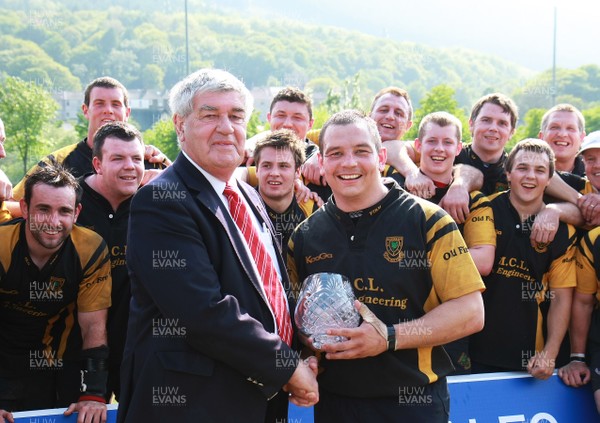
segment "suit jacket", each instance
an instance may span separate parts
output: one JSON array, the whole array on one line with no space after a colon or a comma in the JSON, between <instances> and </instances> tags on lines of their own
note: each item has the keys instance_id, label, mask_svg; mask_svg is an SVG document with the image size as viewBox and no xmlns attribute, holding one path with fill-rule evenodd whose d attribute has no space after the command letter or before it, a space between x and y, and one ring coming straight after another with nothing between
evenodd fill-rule
<instances>
[{"instance_id":1,"label":"suit jacket","mask_svg":"<svg viewBox=\"0 0 600 423\"><path fill-rule=\"evenodd\" d=\"M290 378L296 367L295 353L275 333L274 318L262 289L259 277L252 268L252 258L243 245L242 238L219 196L206 179L185 156L181 155L162 175L140 190L132 199L127 252L127 263L130 271L132 296L127 339L121 371L121 393L118 422L154 422L177 421L224 422L230 421L263 422L268 401ZM270 221L258 194L249 186L240 183L240 189L260 221L270 226ZM278 259L287 293L290 285L279 252Z\"/></svg>"}]
</instances>

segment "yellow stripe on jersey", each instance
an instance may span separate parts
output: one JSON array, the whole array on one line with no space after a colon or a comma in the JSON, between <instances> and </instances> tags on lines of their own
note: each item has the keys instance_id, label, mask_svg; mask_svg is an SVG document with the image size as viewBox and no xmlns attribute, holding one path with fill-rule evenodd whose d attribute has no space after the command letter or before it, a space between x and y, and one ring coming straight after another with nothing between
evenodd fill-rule
<instances>
[{"instance_id":1,"label":"yellow stripe on jersey","mask_svg":"<svg viewBox=\"0 0 600 423\"><path fill-rule=\"evenodd\" d=\"M437 381L440 377L433 371L432 364L432 347L423 347L418 349L418 364L419 370L425 374L428 378L430 383Z\"/></svg>"},{"instance_id":2,"label":"yellow stripe on jersey","mask_svg":"<svg viewBox=\"0 0 600 423\"><path fill-rule=\"evenodd\" d=\"M2 240L0 243L0 264L2 267L2 273L6 273L10 267L12 258L12 253L19 239L19 233L21 224L11 224L6 226L0 226L0 240ZM21 223L25 225L25 222Z\"/></svg>"},{"instance_id":3,"label":"yellow stripe on jersey","mask_svg":"<svg viewBox=\"0 0 600 423\"><path fill-rule=\"evenodd\" d=\"M464 238L468 247L483 245L496 245L496 235L494 221L493 211L490 206L488 198L478 191L474 191L470 193L471 201L470 212L466 219L463 231Z\"/></svg>"},{"instance_id":4,"label":"yellow stripe on jersey","mask_svg":"<svg viewBox=\"0 0 600 423\"><path fill-rule=\"evenodd\" d=\"M598 292L599 284L594 264L595 258L593 253L595 245L600 234L600 227L596 227L585 234L581 240L576 255L576 266L577 284L576 291L583 294L600 294L600 292Z\"/></svg>"},{"instance_id":5,"label":"yellow stripe on jersey","mask_svg":"<svg viewBox=\"0 0 600 423\"><path fill-rule=\"evenodd\" d=\"M577 286L575 258L576 254L576 229L571 225L567 225L569 244L564 254L553 260L546 274L548 276L550 289L563 288L572 288Z\"/></svg>"},{"instance_id":6,"label":"yellow stripe on jersey","mask_svg":"<svg viewBox=\"0 0 600 423\"><path fill-rule=\"evenodd\" d=\"M84 276L80 283L77 303L79 311L86 312L96 311L107 308L111 305L111 295L112 281L110 271L110 257L106 246L102 238L94 232L86 228L75 226L71 234L71 238L74 245L80 256L81 263Z\"/></svg>"},{"instance_id":7,"label":"yellow stripe on jersey","mask_svg":"<svg viewBox=\"0 0 600 423\"><path fill-rule=\"evenodd\" d=\"M0 206L0 223L3 223L8 221L12 219L12 216L6 206L5 202L1 202L3 203Z\"/></svg>"},{"instance_id":8,"label":"yellow stripe on jersey","mask_svg":"<svg viewBox=\"0 0 600 423\"><path fill-rule=\"evenodd\" d=\"M247 183L253 187L257 187L259 184L258 178L256 172L256 166L248 166L247 169Z\"/></svg>"},{"instance_id":9,"label":"yellow stripe on jersey","mask_svg":"<svg viewBox=\"0 0 600 423\"><path fill-rule=\"evenodd\" d=\"M424 311L427 312L442 302L457 298L475 291L483 291L485 287L464 240L452 218L437 206L423 199L416 199L422 208L426 218L426 240L428 252L428 259L431 264L431 275L433 282L433 288L424 306Z\"/></svg>"},{"instance_id":10,"label":"yellow stripe on jersey","mask_svg":"<svg viewBox=\"0 0 600 423\"><path fill-rule=\"evenodd\" d=\"M288 253L286 258L288 275L290 282L290 291L294 299L298 299L301 287L301 281L299 281L297 267L294 258L294 246L293 237L290 237L288 244Z\"/></svg>"}]
</instances>

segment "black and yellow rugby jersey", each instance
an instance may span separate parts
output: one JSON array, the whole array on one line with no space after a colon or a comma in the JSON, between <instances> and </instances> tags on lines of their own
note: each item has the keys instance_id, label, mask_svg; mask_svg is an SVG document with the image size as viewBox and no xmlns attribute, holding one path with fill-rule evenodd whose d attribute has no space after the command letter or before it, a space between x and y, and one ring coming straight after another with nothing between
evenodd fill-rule
<instances>
[{"instance_id":1,"label":"black and yellow rugby jersey","mask_svg":"<svg viewBox=\"0 0 600 423\"><path fill-rule=\"evenodd\" d=\"M571 173L559 171L555 171L561 179L571 187L577 191L581 193L586 189L586 183L589 182L585 177Z\"/></svg>"},{"instance_id":2,"label":"black and yellow rugby jersey","mask_svg":"<svg viewBox=\"0 0 600 423\"><path fill-rule=\"evenodd\" d=\"M495 245L495 236L493 222L493 214L489 204L489 200L485 195L478 191L474 191L469 194L469 214L465 220L470 220L479 221L480 225L477 231L469 231L469 233L465 233L463 224L458 225L460 231L463 235L468 247L483 245ZM443 186L436 185L436 191L434 195L427 200L437 205L446 194L449 188L450 184ZM402 182L400 187L404 188Z\"/></svg>"},{"instance_id":3,"label":"black and yellow rugby jersey","mask_svg":"<svg viewBox=\"0 0 600 423\"><path fill-rule=\"evenodd\" d=\"M482 161L472 148L472 144L464 146L459 154L455 159L454 164L465 164L476 168L482 172L484 176L484 180L481 192L485 195L490 195L499 192L504 191L508 189L508 183L504 167L507 156L506 152L503 152L501 157L497 163L489 164Z\"/></svg>"},{"instance_id":4,"label":"black and yellow rugby jersey","mask_svg":"<svg viewBox=\"0 0 600 423\"><path fill-rule=\"evenodd\" d=\"M78 177L85 175L83 174L94 172L92 161L92 150L87 143L87 137L77 143L66 146L52 153L43 159L31 168L19 183L13 188L13 196L15 200L20 200L24 195L24 182L27 176L34 172L38 168L45 165L52 158L66 167L73 176Z\"/></svg>"},{"instance_id":5,"label":"black and yellow rugby jersey","mask_svg":"<svg viewBox=\"0 0 600 423\"><path fill-rule=\"evenodd\" d=\"M66 146L52 153L34 165L13 189L13 199L20 200L24 195L24 182L27 176L33 172L38 168L48 163L51 158L53 158L67 168L74 177L78 178L89 173L95 173L92 162L93 152L87 143L87 137L77 143ZM151 163L145 160L145 169L163 169L164 165L160 163Z\"/></svg>"},{"instance_id":6,"label":"black and yellow rugby jersey","mask_svg":"<svg viewBox=\"0 0 600 423\"><path fill-rule=\"evenodd\" d=\"M296 295L302 281L311 274L319 272L334 272L348 276L357 299L363 302L387 325L418 319L441 303L485 288L455 222L438 206L408 194L395 183L386 185L390 190L383 200L362 212L362 216L356 220L338 209L331 200L305 220L293 233L289 241L288 266L293 290ZM321 360L325 370L319 377L319 385L330 392L353 397L397 396L399 385L424 385L434 382L454 370L442 346L384 352L376 357L354 360Z\"/></svg>"},{"instance_id":7,"label":"black and yellow rugby jersey","mask_svg":"<svg viewBox=\"0 0 600 423\"><path fill-rule=\"evenodd\" d=\"M527 364L528 359L545 346L545 326L544 322L551 297L550 289L576 287L575 266L576 232L574 227L561 222L557 233L553 242L533 248L530 242L530 235L535 216L531 216L523 222L518 213L509 201L510 190L488 197L493 211L496 240L496 249L493 270L483 279L487 289L483 294L485 309L485 325L482 331L471 336L470 341L470 353L472 361L509 370L522 370ZM479 231L480 221L468 221L465 226L465 231Z\"/></svg>"},{"instance_id":8,"label":"black and yellow rugby jersey","mask_svg":"<svg viewBox=\"0 0 600 423\"><path fill-rule=\"evenodd\" d=\"M127 234L131 197L121 203L115 212L108 201L85 182L87 175L79 180L83 190L81 202L82 208L78 218L78 224L94 231L100 235L106 243L110 254L112 283L111 298L111 306L108 313L107 327L108 331L108 342L111 349L111 361L115 360L120 362L121 354L124 349L129 311L129 305L131 297L129 276L126 263Z\"/></svg>"},{"instance_id":9,"label":"black and yellow rugby jersey","mask_svg":"<svg viewBox=\"0 0 600 423\"><path fill-rule=\"evenodd\" d=\"M317 204L312 200L299 204L293 196L290 206L282 213L278 213L273 210L265 203L266 209L275 229L275 235L281 246L283 257L286 257L287 253L287 245L290 237L294 229L303 221L315 211L318 209Z\"/></svg>"},{"instance_id":10,"label":"black and yellow rugby jersey","mask_svg":"<svg viewBox=\"0 0 600 423\"><path fill-rule=\"evenodd\" d=\"M12 217L4 202L0 202L0 224L6 222L11 221Z\"/></svg>"},{"instance_id":11,"label":"black and yellow rugby jersey","mask_svg":"<svg viewBox=\"0 0 600 423\"><path fill-rule=\"evenodd\" d=\"M48 261L42 269L38 269L29 256L25 235L25 221L20 219L0 227L0 323L0 376L18 376L30 370L31 358L77 359L82 345L81 335L77 322L77 312L90 312L108 308L111 304L110 300L111 284L109 255L105 243L99 235L85 228L75 226L63 245Z\"/></svg>"},{"instance_id":12,"label":"black and yellow rugby jersey","mask_svg":"<svg viewBox=\"0 0 600 423\"><path fill-rule=\"evenodd\" d=\"M600 259L596 261L596 257L600 257L600 227L596 227L585 234L580 241L576 255L577 273L577 291L583 294L588 294L592 295L596 294L597 299L600 301L600 292L599 288L600 278Z\"/></svg>"}]
</instances>

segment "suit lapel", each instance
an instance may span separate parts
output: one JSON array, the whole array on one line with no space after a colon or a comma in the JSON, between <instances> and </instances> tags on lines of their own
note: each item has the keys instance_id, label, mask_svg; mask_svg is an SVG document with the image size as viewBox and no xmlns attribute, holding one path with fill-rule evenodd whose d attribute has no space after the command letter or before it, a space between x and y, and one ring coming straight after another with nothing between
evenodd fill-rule
<instances>
[{"instance_id":1,"label":"suit lapel","mask_svg":"<svg viewBox=\"0 0 600 423\"><path fill-rule=\"evenodd\" d=\"M188 187L194 199L204 207L210 210L220 222L229 239L237 257L248 277L260 295L268 306L269 303L263 291L260 277L256 273L252 264L254 260L249 254L246 248L235 223L221 201L220 195L216 193L212 186L200 171L184 156L180 154L172 166L175 171Z\"/></svg>"}]
</instances>

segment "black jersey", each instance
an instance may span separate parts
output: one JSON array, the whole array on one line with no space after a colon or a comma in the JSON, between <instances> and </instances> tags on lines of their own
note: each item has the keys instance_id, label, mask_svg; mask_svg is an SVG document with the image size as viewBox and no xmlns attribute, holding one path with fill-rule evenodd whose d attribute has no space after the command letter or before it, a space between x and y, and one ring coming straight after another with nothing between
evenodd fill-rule
<instances>
[{"instance_id":1,"label":"black jersey","mask_svg":"<svg viewBox=\"0 0 600 423\"><path fill-rule=\"evenodd\" d=\"M0 376L18 376L34 367L31 363L50 366L53 360L78 359L81 348L81 335L77 321L77 312L90 312L108 308L110 304L111 281L109 256L106 245L100 236L85 228L75 226L63 245L40 270L30 258L25 235L25 221L20 219L0 227L0 324Z\"/></svg>"},{"instance_id":2,"label":"black jersey","mask_svg":"<svg viewBox=\"0 0 600 423\"><path fill-rule=\"evenodd\" d=\"M486 195L490 195L499 192L504 191L508 189L508 183L504 167L507 156L506 152L503 152L501 157L497 162L492 164L483 162L476 153L472 150L472 144L464 146L459 154L455 159L454 164L465 164L476 168L482 172L484 176L484 180L481 192Z\"/></svg>"},{"instance_id":3,"label":"black jersey","mask_svg":"<svg viewBox=\"0 0 600 423\"><path fill-rule=\"evenodd\" d=\"M578 176L583 177L586 175L585 172L585 166L581 155L575 156L574 167L571 173Z\"/></svg>"},{"instance_id":4,"label":"black jersey","mask_svg":"<svg viewBox=\"0 0 600 423\"><path fill-rule=\"evenodd\" d=\"M131 296L130 289L130 282L126 262L127 234L131 197L121 203L115 212L112 207L106 199L89 186L84 177L79 180L83 190L81 202L82 208L78 218L78 223L98 233L105 241L108 247L111 264L112 286L111 300L112 304L109 310L107 323L108 337L108 342L111 349L111 361L118 367L124 349L129 311L129 304Z\"/></svg>"},{"instance_id":5,"label":"black jersey","mask_svg":"<svg viewBox=\"0 0 600 423\"><path fill-rule=\"evenodd\" d=\"M454 221L438 206L407 193L396 184L389 184L390 191L383 200L363 211L359 218L354 219L337 208L333 200L329 201L301 224L293 233L289 243L288 266L293 291L298 292L301 282L310 274L321 272L343 273L351 281L356 298L363 302L387 325L418 319L441 303L485 288ZM384 352L378 356L355 360L321 360L324 371L319 377L320 387L337 394L354 397L366 397L397 396L399 385L427 385L448 374L453 368L442 346Z\"/></svg>"},{"instance_id":6,"label":"black jersey","mask_svg":"<svg viewBox=\"0 0 600 423\"><path fill-rule=\"evenodd\" d=\"M13 189L13 197L16 201L24 197L24 182L27 176L33 172L39 167L45 166L51 159L55 159L59 163L66 167L73 176L77 178L81 177L87 174L95 172L92 162L93 156L93 152L87 143L87 137L77 143L66 146L52 153L40 161L28 171L26 175ZM160 163L151 163L145 160L145 169L161 169L165 166Z\"/></svg>"},{"instance_id":7,"label":"black jersey","mask_svg":"<svg viewBox=\"0 0 600 423\"><path fill-rule=\"evenodd\" d=\"M315 211L319 208L313 199L299 205L294 196L290 205L283 213L278 213L273 210L265 203L266 209L273 224L275 231L275 235L281 246L283 257L286 257L287 253L287 247L289 239L292 233L297 226Z\"/></svg>"},{"instance_id":8,"label":"black jersey","mask_svg":"<svg viewBox=\"0 0 600 423\"><path fill-rule=\"evenodd\" d=\"M488 197L493 212L496 241L496 249L493 268L490 274L483 279L487 289L483 294L485 309L485 325L482 331L471 336L470 341L470 354L472 360L485 365L504 368L508 370L522 370L536 351L541 351L545 345L544 326L545 315L550 302L552 289L575 287L575 252L576 232L573 226L561 222L553 243L540 245L535 248L531 246L530 235L535 216L531 216L523 222L517 211L509 201L510 191ZM465 226L465 231L469 230L478 231L479 221L468 221Z\"/></svg>"},{"instance_id":9,"label":"black jersey","mask_svg":"<svg viewBox=\"0 0 600 423\"><path fill-rule=\"evenodd\" d=\"M583 176L572 173L566 172L558 171L556 172L560 178L572 188L579 192L583 192L585 190L587 179Z\"/></svg>"}]
</instances>

